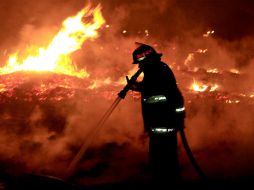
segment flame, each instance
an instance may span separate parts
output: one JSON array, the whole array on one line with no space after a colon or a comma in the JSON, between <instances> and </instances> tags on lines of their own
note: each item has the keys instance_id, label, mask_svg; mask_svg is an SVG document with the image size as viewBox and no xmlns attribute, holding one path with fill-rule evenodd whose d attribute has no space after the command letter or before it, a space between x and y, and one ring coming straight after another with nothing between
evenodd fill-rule
<instances>
[{"instance_id":1,"label":"flame","mask_svg":"<svg viewBox=\"0 0 254 190\"><path fill-rule=\"evenodd\" d=\"M212 68L214 69L207 69L207 71L205 72L212 73L220 73L218 69L216 68Z\"/></svg>"},{"instance_id":2,"label":"flame","mask_svg":"<svg viewBox=\"0 0 254 190\"><path fill-rule=\"evenodd\" d=\"M198 92L203 92L207 90L208 89L208 85L205 85L200 82L199 82L195 80L194 79L190 89L195 91Z\"/></svg>"},{"instance_id":3,"label":"flame","mask_svg":"<svg viewBox=\"0 0 254 190\"><path fill-rule=\"evenodd\" d=\"M0 74L7 74L12 73L18 71L47 71L74 76L81 78L89 77L89 74L83 69L78 71L70 58L70 54L77 50L81 48L83 43L88 39L93 39L99 36L97 31L105 22L105 21L101 13L101 7L99 4L96 8L92 9L90 5L88 5L74 16L70 17L63 21L62 27L52 40L47 47L29 48L25 51L33 52L23 58L19 57L18 52L10 55L6 66L0 68ZM91 21L86 23L83 22L82 19L91 17Z\"/></svg>"},{"instance_id":4,"label":"flame","mask_svg":"<svg viewBox=\"0 0 254 190\"><path fill-rule=\"evenodd\" d=\"M199 82L194 79L192 84L191 85L190 89L197 92L203 92L207 91L212 92L218 89L219 87L219 85L217 84L211 84L207 85L202 83L203 82Z\"/></svg>"},{"instance_id":5,"label":"flame","mask_svg":"<svg viewBox=\"0 0 254 190\"><path fill-rule=\"evenodd\" d=\"M217 84L213 84L215 85L210 86L210 90L208 91L212 92L218 89L219 87L219 85Z\"/></svg>"},{"instance_id":6,"label":"flame","mask_svg":"<svg viewBox=\"0 0 254 190\"><path fill-rule=\"evenodd\" d=\"M232 68L231 70L230 68L230 72L234 74L240 74L240 71L236 69Z\"/></svg>"}]
</instances>

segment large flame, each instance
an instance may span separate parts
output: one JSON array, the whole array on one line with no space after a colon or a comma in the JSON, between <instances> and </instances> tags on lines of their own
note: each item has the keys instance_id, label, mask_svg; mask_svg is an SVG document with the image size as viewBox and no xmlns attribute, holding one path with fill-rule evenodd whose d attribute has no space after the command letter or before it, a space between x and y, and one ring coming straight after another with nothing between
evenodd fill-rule
<instances>
[{"instance_id":1,"label":"large flame","mask_svg":"<svg viewBox=\"0 0 254 190\"><path fill-rule=\"evenodd\" d=\"M34 49L29 48L30 53L22 58L16 53L12 54L9 58L5 67L0 68L0 74L7 74L12 73L18 71L47 71L69 75L78 77L83 78L90 76L84 69L78 71L70 58L70 54L77 50L81 48L82 44L88 39L96 38L98 34L97 30L105 23L105 21L101 13L101 6L99 5L92 10L90 5L86 7L80 11L74 16L70 17L63 21L62 27L47 47L33 48ZM82 19L91 17L91 21L84 23Z\"/></svg>"}]
</instances>

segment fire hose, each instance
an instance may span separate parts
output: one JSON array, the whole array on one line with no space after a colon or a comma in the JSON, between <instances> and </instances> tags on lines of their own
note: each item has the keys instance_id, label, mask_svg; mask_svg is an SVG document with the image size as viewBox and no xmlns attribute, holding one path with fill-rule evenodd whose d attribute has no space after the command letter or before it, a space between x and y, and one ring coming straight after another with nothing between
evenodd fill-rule
<instances>
[{"instance_id":1,"label":"fire hose","mask_svg":"<svg viewBox=\"0 0 254 190\"><path fill-rule=\"evenodd\" d=\"M141 68L129 79L127 77L127 83L125 87L118 93L118 96L114 102L104 115L96 126L91 135L89 135L89 138L84 142L79 151L74 158L67 169L67 172L64 177L67 178L71 176L74 171L76 167L76 166L81 159L85 152L96 135L102 127L108 118L114 110L119 103L121 99L124 99L127 93L131 88L132 86L136 81L139 76L142 72L142 68ZM200 177L201 179L205 180L206 178L205 174L204 173L199 166L196 161L188 144L185 134L184 129L180 129L180 134L184 148L191 163L194 168Z\"/></svg>"},{"instance_id":2,"label":"fire hose","mask_svg":"<svg viewBox=\"0 0 254 190\"><path fill-rule=\"evenodd\" d=\"M207 178L205 174L200 167L197 162L193 155L188 143L184 130L185 129L181 129L180 132L180 134L182 142L183 145L186 153L191 163L195 170L198 174L202 180L206 180Z\"/></svg>"}]
</instances>

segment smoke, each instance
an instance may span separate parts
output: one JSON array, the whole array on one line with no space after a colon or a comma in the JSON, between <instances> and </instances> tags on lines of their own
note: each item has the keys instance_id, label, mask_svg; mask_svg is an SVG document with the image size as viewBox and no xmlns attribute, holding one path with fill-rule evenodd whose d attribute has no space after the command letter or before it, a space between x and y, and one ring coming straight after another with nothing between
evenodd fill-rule
<instances>
[{"instance_id":1,"label":"smoke","mask_svg":"<svg viewBox=\"0 0 254 190\"><path fill-rule=\"evenodd\" d=\"M26 101L21 98L33 92L34 87L40 85L42 78L38 81L34 80L17 87L17 89L10 98L6 98L2 103L4 109L1 110L1 163L1 168L12 175L27 173L44 174L62 177L65 173L67 168L83 143L86 143L97 126L98 122L109 107L113 101L112 97L116 97L116 92L110 95L110 99L102 95L105 91L102 89L97 93L92 90L85 90L77 89L75 96L70 99L56 100L63 94L68 92L61 88L53 89L48 93L47 99L41 102L39 101L40 97ZM147 145L145 139L140 136L144 130L140 125L141 121L141 117L137 117L133 109L139 107L139 102L135 102L131 99L126 98L126 102L121 103L129 105L122 108L118 107L89 145L89 148L75 170L80 179L86 183L99 182L108 182L116 180L123 180L129 177L140 173L146 160ZM127 167L124 174L115 176L115 171L121 171L123 166ZM47 76L44 82L50 81L52 76ZM57 90L60 96L53 92ZM135 159L129 159L135 156Z\"/></svg>"},{"instance_id":2,"label":"smoke","mask_svg":"<svg viewBox=\"0 0 254 190\"><path fill-rule=\"evenodd\" d=\"M237 178L252 176L253 170L253 166L249 164L253 157L252 151L253 141L251 136L252 130L253 120L251 116L253 112L253 105L245 104L243 103L235 105L226 105L220 104L211 99L206 98L203 100L197 100L192 102L190 106L186 124L186 131L192 148L205 172L212 178L230 178L232 177ZM246 111L248 109L248 114Z\"/></svg>"},{"instance_id":3,"label":"smoke","mask_svg":"<svg viewBox=\"0 0 254 190\"><path fill-rule=\"evenodd\" d=\"M142 0L135 3L131 0L101 2L106 24L100 31L100 38L85 42L81 50L73 54L73 60L79 68L86 68L90 74L89 83L94 80L103 80L109 78L113 83L94 90L87 90L78 92L73 99L61 103L49 102L42 104L32 104L28 106L24 103L19 106L4 104L4 108L1 112L1 167L10 172L26 172L43 173L60 176L91 133L102 116L113 102L114 98L122 87L117 82L125 77L133 67L131 54L135 46L134 41L146 43L154 46L158 51L163 53L162 60L169 64L173 70L180 88L184 95L187 109L186 127L185 131L194 154L207 175L213 178L220 177L226 178L248 176L253 175L254 167L251 161L253 157L253 118L253 100L245 100L245 96L236 96L241 102L236 104L227 104L216 99L216 95L207 93L202 94L194 93L189 89L193 79L207 83L216 83L220 84L218 92L231 96L242 94L248 95L254 92L253 85L253 55L251 51L254 41L251 35L252 27L243 25L242 20L253 22L251 8L251 3L242 3L222 1L184 1L164 0L159 2L154 0ZM119 105L93 141L77 168L76 181L83 184L114 182L147 175L147 139L143 134L143 126L139 101L135 101L129 94ZM40 46L51 39L58 30L63 20L67 17L74 14L85 6L87 1L77 0L70 2L57 0L35 2L26 0L18 1L10 0L0 2L0 15L2 26L0 33L1 44L0 48L2 65L10 52L34 44ZM179 146L180 160L183 175L187 179L192 179L194 173L181 146ZM207 73L206 70L217 68L221 73ZM229 71L233 68L239 70L241 74L234 74ZM231 18L238 18L239 14L241 19L235 19L233 30ZM207 32L213 30L214 34L204 37ZM187 60L190 55L192 59Z\"/></svg>"}]
</instances>

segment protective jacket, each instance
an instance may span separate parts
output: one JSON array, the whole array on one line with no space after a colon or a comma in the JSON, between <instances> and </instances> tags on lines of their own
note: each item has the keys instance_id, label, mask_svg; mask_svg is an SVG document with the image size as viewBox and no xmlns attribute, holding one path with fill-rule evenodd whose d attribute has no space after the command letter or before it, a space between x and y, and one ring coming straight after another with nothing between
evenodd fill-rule
<instances>
[{"instance_id":1,"label":"protective jacket","mask_svg":"<svg viewBox=\"0 0 254 190\"><path fill-rule=\"evenodd\" d=\"M143 69L144 77L142 81L136 84L136 90L141 91L142 105L142 111L144 122L145 131L149 132L152 130L158 130L154 132L166 132L163 130L175 130L180 129L183 125L183 121L185 116L184 101L183 97L176 83L175 77L172 71L167 64L160 61L158 61L151 63L147 63Z\"/></svg>"}]
</instances>

